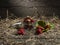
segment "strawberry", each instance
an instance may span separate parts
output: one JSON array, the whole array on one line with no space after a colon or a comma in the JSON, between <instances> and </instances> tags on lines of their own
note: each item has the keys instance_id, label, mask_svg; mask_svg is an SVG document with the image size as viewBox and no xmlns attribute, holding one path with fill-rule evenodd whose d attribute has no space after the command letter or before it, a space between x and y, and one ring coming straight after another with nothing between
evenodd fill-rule
<instances>
[{"instance_id":1,"label":"strawberry","mask_svg":"<svg viewBox=\"0 0 60 45\"><path fill-rule=\"evenodd\" d=\"M17 33L20 35L24 35L25 33L25 32L24 28L20 28Z\"/></svg>"},{"instance_id":2,"label":"strawberry","mask_svg":"<svg viewBox=\"0 0 60 45\"><path fill-rule=\"evenodd\" d=\"M44 28L40 26L37 26L37 29L39 29L43 30Z\"/></svg>"},{"instance_id":3,"label":"strawberry","mask_svg":"<svg viewBox=\"0 0 60 45\"><path fill-rule=\"evenodd\" d=\"M32 19L31 18L31 22L34 23L36 21Z\"/></svg>"},{"instance_id":4,"label":"strawberry","mask_svg":"<svg viewBox=\"0 0 60 45\"><path fill-rule=\"evenodd\" d=\"M24 20L25 23L29 23L27 22L33 23L34 21L31 17L27 16Z\"/></svg>"},{"instance_id":5,"label":"strawberry","mask_svg":"<svg viewBox=\"0 0 60 45\"><path fill-rule=\"evenodd\" d=\"M42 30L40 29L39 29L35 32L39 35L40 34L42 34Z\"/></svg>"}]
</instances>

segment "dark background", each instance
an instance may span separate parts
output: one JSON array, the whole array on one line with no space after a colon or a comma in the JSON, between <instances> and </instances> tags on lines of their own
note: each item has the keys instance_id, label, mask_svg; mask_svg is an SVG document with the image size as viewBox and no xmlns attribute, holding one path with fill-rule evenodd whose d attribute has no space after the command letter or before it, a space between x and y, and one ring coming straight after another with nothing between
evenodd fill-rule
<instances>
[{"instance_id":1,"label":"dark background","mask_svg":"<svg viewBox=\"0 0 60 45\"><path fill-rule=\"evenodd\" d=\"M56 16L57 14L60 18L60 0L0 0L0 17L5 18L6 18L7 14L8 13L6 13L8 8L9 12L9 15L13 14L12 13L17 16L19 17L23 17L29 15L33 15L34 11L37 11L33 8L36 7L38 12L39 12L39 16L40 15L53 16L54 12ZM36 13L35 12L35 14L36 14Z\"/></svg>"}]
</instances>

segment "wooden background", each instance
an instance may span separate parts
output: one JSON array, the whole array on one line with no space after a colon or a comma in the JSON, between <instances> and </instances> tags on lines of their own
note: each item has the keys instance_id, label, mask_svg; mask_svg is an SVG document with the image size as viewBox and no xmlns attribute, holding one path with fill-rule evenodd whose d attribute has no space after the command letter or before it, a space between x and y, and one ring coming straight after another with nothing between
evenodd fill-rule
<instances>
[{"instance_id":1,"label":"wooden background","mask_svg":"<svg viewBox=\"0 0 60 45\"><path fill-rule=\"evenodd\" d=\"M17 16L20 17L24 17L28 15L32 16L33 15L37 15L36 11L40 12L39 13L39 15L53 16L53 14L58 15L60 18L60 1L58 0L0 0L0 17L5 18L6 18L7 14L7 10L8 8L9 15L13 15L12 14ZM35 8L36 8L36 9L35 10ZM34 14L34 12L35 12L35 13Z\"/></svg>"}]
</instances>

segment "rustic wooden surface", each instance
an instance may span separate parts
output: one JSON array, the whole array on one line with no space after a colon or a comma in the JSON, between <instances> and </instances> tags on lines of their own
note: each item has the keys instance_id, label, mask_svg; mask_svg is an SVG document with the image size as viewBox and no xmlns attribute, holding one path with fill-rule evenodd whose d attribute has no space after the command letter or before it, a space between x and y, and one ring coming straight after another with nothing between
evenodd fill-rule
<instances>
[{"instance_id":1,"label":"rustic wooden surface","mask_svg":"<svg viewBox=\"0 0 60 45\"><path fill-rule=\"evenodd\" d=\"M16 22L20 21L20 19L14 19L16 20L10 19L9 18L7 22L4 18L4 20L1 20L0 23L0 45L60 45L60 21L59 23L60 20L57 20L57 23L53 23L56 25L54 29L49 30L49 31L44 33L40 35L34 35L35 30L29 30L31 31L26 30L27 34L22 36L23 35L15 35L17 31L17 30L13 28L9 28L10 25L15 23ZM33 33L33 31L34 31L34 32Z\"/></svg>"}]
</instances>

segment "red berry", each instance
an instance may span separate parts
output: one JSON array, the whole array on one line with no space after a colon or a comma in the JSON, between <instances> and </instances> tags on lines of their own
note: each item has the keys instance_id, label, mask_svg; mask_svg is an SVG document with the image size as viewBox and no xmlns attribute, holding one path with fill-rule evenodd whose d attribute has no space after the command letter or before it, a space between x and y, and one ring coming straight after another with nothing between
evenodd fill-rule
<instances>
[{"instance_id":1,"label":"red berry","mask_svg":"<svg viewBox=\"0 0 60 45\"><path fill-rule=\"evenodd\" d=\"M40 26L38 26L37 29L39 29L43 30L44 28Z\"/></svg>"},{"instance_id":2,"label":"red berry","mask_svg":"<svg viewBox=\"0 0 60 45\"><path fill-rule=\"evenodd\" d=\"M18 31L19 36L20 35L24 35L25 33L25 32L24 28L20 28Z\"/></svg>"},{"instance_id":3,"label":"red berry","mask_svg":"<svg viewBox=\"0 0 60 45\"><path fill-rule=\"evenodd\" d=\"M33 24L35 22L32 18L31 21Z\"/></svg>"},{"instance_id":4,"label":"red berry","mask_svg":"<svg viewBox=\"0 0 60 45\"><path fill-rule=\"evenodd\" d=\"M37 34L42 34L42 30L40 29L38 29L37 32Z\"/></svg>"},{"instance_id":5,"label":"red berry","mask_svg":"<svg viewBox=\"0 0 60 45\"><path fill-rule=\"evenodd\" d=\"M35 20L31 19L31 17L26 17L24 20L24 22L27 22L25 23L29 22L33 23L34 21Z\"/></svg>"},{"instance_id":6,"label":"red berry","mask_svg":"<svg viewBox=\"0 0 60 45\"><path fill-rule=\"evenodd\" d=\"M30 20L30 17L26 17L24 20L24 22L28 22L26 21Z\"/></svg>"}]
</instances>

